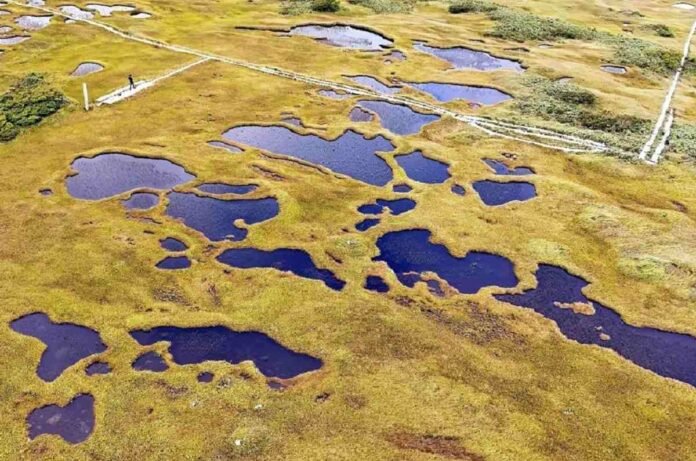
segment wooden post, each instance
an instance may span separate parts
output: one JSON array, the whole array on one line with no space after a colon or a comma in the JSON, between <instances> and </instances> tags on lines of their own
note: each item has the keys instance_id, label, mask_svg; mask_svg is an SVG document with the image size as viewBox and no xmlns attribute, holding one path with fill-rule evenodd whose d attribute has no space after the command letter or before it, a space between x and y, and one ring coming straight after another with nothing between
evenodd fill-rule
<instances>
[{"instance_id":1,"label":"wooden post","mask_svg":"<svg viewBox=\"0 0 696 461\"><path fill-rule=\"evenodd\" d=\"M83 82L83 89L84 105L85 111L88 111L89 109L89 100L87 84Z\"/></svg>"}]
</instances>

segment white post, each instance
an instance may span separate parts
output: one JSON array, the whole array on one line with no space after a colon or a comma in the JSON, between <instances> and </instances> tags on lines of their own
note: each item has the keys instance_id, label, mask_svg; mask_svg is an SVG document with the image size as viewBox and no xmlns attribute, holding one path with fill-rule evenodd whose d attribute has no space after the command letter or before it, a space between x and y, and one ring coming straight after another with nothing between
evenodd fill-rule
<instances>
[{"instance_id":1,"label":"white post","mask_svg":"<svg viewBox=\"0 0 696 461\"><path fill-rule=\"evenodd\" d=\"M87 84L83 82L83 89L84 105L85 111L88 111L89 109L89 100Z\"/></svg>"}]
</instances>

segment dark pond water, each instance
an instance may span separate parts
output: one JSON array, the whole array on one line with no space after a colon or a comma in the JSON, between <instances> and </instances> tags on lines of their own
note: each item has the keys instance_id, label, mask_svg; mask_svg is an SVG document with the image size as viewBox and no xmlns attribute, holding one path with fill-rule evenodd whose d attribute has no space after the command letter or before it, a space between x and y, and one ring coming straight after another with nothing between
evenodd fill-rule
<instances>
[{"instance_id":1,"label":"dark pond water","mask_svg":"<svg viewBox=\"0 0 696 461\"><path fill-rule=\"evenodd\" d=\"M510 95L494 88L459 84L430 82L420 83L411 82L407 85L429 94L439 101L443 102L447 102L460 99L483 105L490 105L497 104L512 99Z\"/></svg>"},{"instance_id":2,"label":"dark pond water","mask_svg":"<svg viewBox=\"0 0 696 461\"><path fill-rule=\"evenodd\" d=\"M44 434L51 434L61 436L67 443L76 444L85 441L93 431L95 423L94 406L94 397L89 394L79 394L70 401L66 406L50 405L33 410L27 417L28 430L30 440Z\"/></svg>"},{"instance_id":3,"label":"dark pond water","mask_svg":"<svg viewBox=\"0 0 696 461\"><path fill-rule=\"evenodd\" d=\"M394 145L385 137L379 136L369 139L354 131L348 130L334 140L327 140L313 134L301 135L283 126L241 126L230 129L223 134L225 138L274 153L297 158L314 164L323 166L333 171L373 185L383 186L392 180L393 174L386 161L375 154L378 152L388 152L394 150Z\"/></svg>"},{"instance_id":4,"label":"dark pond water","mask_svg":"<svg viewBox=\"0 0 696 461\"><path fill-rule=\"evenodd\" d=\"M98 200L115 196L134 189L147 188L167 190L196 178L185 171L183 167L167 160L132 156L119 153L104 153L91 158L81 157L72 162L72 167L78 173L65 179L69 194L77 199Z\"/></svg>"},{"instance_id":5,"label":"dark pond water","mask_svg":"<svg viewBox=\"0 0 696 461\"><path fill-rule=\"evenodd\" d=\"M487 180L473 182L473 187L484 203L488 206L497 206L506 204L513 201L527 201L536 196L536 189L533 184L525 182L500 182Z\"/></svg>"},{"instance_id":6,"label":"dark pond water","mask_svg":"<svg viewBox=\"0 0 696 461\"><path fill-rule=\"evenodd\" d=\"M462 186L458 184L454 184L451 188L451 192L455 194L460 196L464 196L466 193L466 189Z\"/></svg>"},{"instance_id":7,"label":"dark pond water","mask_svg":"<svg viewBox=\"0 0 696 461\"><path fill-rule=\"evenodd\" d=\"M99 333L86 327L68 323L53 323L45 313L33 313L14 320L10 324L11 329L18 333L36 338L43 342L46 346L39 363L37 373L42 380L50 382L59 377L62 372L79 361L91 355L98 354L106 350L106 346L101 340Z\"/></svg>"},{"instance_id":8,"label":"dark pond water","mask_svg":"<svg viewBox=\"0 0 696 461\"><path fill-rule=\"evenodd\" d=\"M183 242L179 240L172 237L168 237L160 240L160 246L167 251L178 252L184 251L188 249L188 246Z\"/></svg>"},{"instance_id":9,"label":"dark pond water","mask_svg":"<svg viewBox=\"0 0 696 461\"><path fill-rule=\"evenodd\" d=\"M411 191L412 187L407 184L397 184L393 186L393 191L397 193L407 193Z\"/></svg>"},{"instance_id":10,"label":"dark pond water","mask_svg":"<svg viewBox=\"0 0 696 461\"><path fill-rule=\"evenodd\" d=\"M417 134L423 126L438 120L440 116L432 114L425 114L417 112L407 106L384 101L372 100L363 100L358 103L363 108L378 114L382 126L395 134L404 135Z\"/></svg>"},{"instance_id":11,"label":"dark pond water","mask_svg":"<svg viewBox=\"0 0 696 461\"><path fill-rule=\"evenodd\" d=\"M246 332L237 332L222 326L181 328L172 326L162 326L147 330L137 330L129 333L139 344L145 346L161 342L168 342L170 352L175 363L180 365L197 364L207 361L225 361L235 365L247 360L252 360L259 371L267 377L292 378L306 372L317 370L322 367L322 361L309 355L292 351L263 333L250 331Z\"/></svg>"},{"instance_id":12,"label":"dark pond water","mask_svg":"<svg viewBox=\"0 0 696 461\"><path fill-rule=\"evenodd\" d=\"M25 15L17 18L15 21L22 29L27 30L38 30L47 27L50 23L52 16L39 16Z\"/></svg>"},{"instance_id":13,"label":"dark pond water","mask_svg":"<svg viewBox=\"0 0 696 461\"><path fill-rule=\"evenodd\" d=\"M165 361L157 352L153 351L149 351L142 354L136 358L131 367L136 370L141 371L164 372L169 368Z\"/></svg>"},{"instance_id":14,"label":"dark pond water","mask_svg":"<svg viewBox=\"0 0 696 461\"><path fill-rule=\"evenodd\" d=\"M627 73L627 69L626 68L621 66L607 65L603 65L599 67L603 70L603 71L614 74L623 74Z\"/></svg>"},{"instance_id":15,"label":"dark pond water","mask_svg":"<svg viewBox=\"0 0 696 461\"><path fill-rule=\"evenodd\" d=\"M214 378L214 374L210 372L202 372L197 375L197 381L201 383L208 383L212 382Z\"/></svg>"},{"instance_id":16,"label":"dark pond water","mask_svg":"<svg viewBox=\"0 0 696 461\"><path fill-rule=\"evenodd\" d=\"M334 290L340 290L344 287L345 282L337 278L330 270L317 268L308 253L302 250L284 248L266 251L252 248L235 248L224 251L217 259L222 263L232 267L245 269L256 268L271 268L281 271L288 271L300 277L323 281L326 286Z\"/></svg>"},{"instance_id":17,"label":"dark pond water","mask_svg":"<svg viewBox=\"0 0 696 461\"><path fill-rule=\"evenodd\" d=\"M363 232L379 224L381 220L377 218L368 218L359 222L355 227L357 231Z\"/></svg>"},{"instance_id":18,"label":"dark pond water","mask_svg":"<svg viewBox=\"0 0 696 461\"><path fill-rule=\"evenodd\" d=\"M368 111L365 110L359 107L355 107L350 111L349 116L350 120L354 122L368 122L374 120L374 115Z\"/></svg>"},{"instance_id":19,"label":"dark pond water","mask_svg":"<svg viewBox=\"0 0 696 461\"><path fill-rule=\"evenodd\" d=\"M88 376L101 375L108 374L112 371L111 367L108 363L104 362L94 362L86 367L85 371Z\"/></svg>"},{"instance_id":20,"label":"dark pond water","mask_svg":"<svg viewBox=\"0 0 696 461\"><path fill-rule=\"evenodd\" d=\"M234 222L240 219L246 224L250 225L262 222L277 216L280 210L276 198L268 198L245 200L223 200L211 197L204 197L191 193L172 192L168 195L169 201L166 211L166 215L183 220L185 225L202 233L210 240L215 241L229 240L236 241L244 240L248 233L248 229L237 227Z\"/></svg>"},{"instance_id":21,"label":"dark pond water","mask_svg":"<svg viewBox=\"0 0 696 461\"><path fill-rule=\"evenodd\" d=\"M380 199L376 200L376 203L363 205L358 208L358 211L363 214L381 214L385 207L389 209L392 215L399 215L409 211L415 208L416 204L414 200L407 198L400 199L392 199L394 200Z\"/></svg>"},{"instance_id":22,"label":"dark pond water","mask_svg":"<svg viewBox=\"0 0 696 461\"><path fill-rule=\"evenodd\" d=\"M377 292L384 293L389 291L389 287L384 280L380 276L376 276L370 275L366 279L364 286L368 290Z\"/></svg>"},{"instance_id":23,"label":"dark pond water","mask_svg":"<svg viewBox=\"0 0 696 461\"><path fill-rule=\"evenodd\" d=\"M487 286L512 287L517 286L518 280L514 272L514 264L509 260L501 256L488 253L470 251L463 257L453 256L444 245L430 242L431 232L423 229L415 229L387 233L376 241L381 254L374 261L385 261L394 272L401 283L412 288L418 280L422 280L421 274L425 272L433 272L461 293L472 294Z\"/></svg>"},{"instance_id":24,"label":"dark pond water","mask_svg":"<svg viewBox=\"0 0 696 461\"><path fill-rule=\"evenodd\" d=\"M414 48L442 59L448 62L458 69L474 69L482 71L491 71L505 69L521 72L525 70L518 61L494 56L488 52L480 51L464 47L441 48L428 45L422 42L414 42Z\"/></svg>"},{"instance_id":25,"label":"dark pond water","mask_svg":"<svg viewBox=\"0 0 696 461\"><path fill-rule=\"evenodd\" d=\"M156 264L156 268L164 270L172 270L185 269L190 267L191 263L190 259L186 256L167 256Z\"/></svg>"},{"instance_id":26,"label":"dark pond water","mask_svg":"<svg viewBox=\"0 0 696 461\"><path fill-rule=\"evenodd\" d=\"M71 74L73 76L83 76L94 73L102 71L105 67L100 64L92 62L83 62L77 66Z\"/></svg>"},{"instance_id":27,"label":"dark pond water","mask_svg":"<svg viewBox=\"0 0 696 461\"><path fill-rule=\"evenodd\" d=\"M396 156L395 159L399 165L410 179L423 183L434 184L442 183L450 178L449 170L449 164L425 157L421 151L415 151L409 154Z\"/></svg>"},{"instance_id":28,"label":"dark pond water","mask_svg":"<svg viewBox=\"0 0 696 461\"><path fill-rule=\"evenodd\" d=\"M309 37L330 45L340 47L366 51L379 51L392 46L393 42L380 34L364 29L352 26L344 25L302 25L290 29L289 34L305 36Z\"/></svg>"},{"instance_id":29,"label":"dark pond water","mask_svg":"<svg viewBox=\"0 0 696 461\"><path fill-rule=\"evenodd\" d=\"M243 151L242 149L236 146L220 141L209 141L207 144L212 147L219 148L226 150L231 153L242 153Z\"/></svg>"},{"instance_id":30,"label":"dark pond water","mask_svg":"<svg viewBox=\"0 0 696 461\"><path fill-rule=\"evenodd\" d=\"M650 370L662 376L669 377L696 386L696 337L645 327L637 327L627 324L616 311L584 296L581 290L588 285L587 281L556 266L541 264L536 273L538 283L537 287L519 294L495 295L497 299L514 305L529 308L554 321L565 336L582 344L592 344L612 349L625 358L642 367ZM593 306L594 314L578 313L570 308L563 308L574 303L581 303Z\"/></svg>"},{"instance_id":31,"label":"dark pond water","mask_svg":"<svg viewBox=\"0 0 696 461\"><path fill-rule=\"evenodd\" d=\"M322 89L318 91L319 96L320 95L331 99L341 100L346 99L353 97L351 94L339 92L336 91L331 89Z\"/></svg>"},{"instance_id":32,"label":"dark pond water","mask_svg":"<svg viewBox=\"0 0 696 461\"><path fill-rule=\"evenodd\" d=\"M208 183L197 186L197 189L202 192L218 195L231 194L244 195L252 192L258 188L258 186L254 184L236 185L221 183Z\"/></svg>"},{"instance_id":33,"label":"dark pond water","mask_svg":"<svg viewBox=\"0 0 696 461\"><path fill-rule=\"evenodd\" d=\"M358 75L356 76L348 76L347 78L360 85L366 87L370 88L374 90L379 93L386 94L392 94L396 93L401 90L402 86L391 86L383 83L375 77L364 75Z\"/></svg>"},{"instance_id":34,"label":"dark pond water","mask_svg":"<svg viewBox=\"0 0 696 461\"><path fill-rule=\"evenodd\" d=\"M141 210L145 210L150 209L156 206L159 202L159 197L157 194L145 192L135 192L127 199L122 201L123 206L128 209Z\"/></svg>"},{"instance_id":35,"label":"dark pond water","mask_svg":"<svg viewBox=\"0 0 696 461\"><path fill-rule=\"evenodd\" d=\"M483 159L484 163L490 167L494 171L496 175L511 175L516 176L531 175L535 174L534 170L528 167L523 166L511 168L504 162L492 159Z\"/></svg>"}]
</instances>

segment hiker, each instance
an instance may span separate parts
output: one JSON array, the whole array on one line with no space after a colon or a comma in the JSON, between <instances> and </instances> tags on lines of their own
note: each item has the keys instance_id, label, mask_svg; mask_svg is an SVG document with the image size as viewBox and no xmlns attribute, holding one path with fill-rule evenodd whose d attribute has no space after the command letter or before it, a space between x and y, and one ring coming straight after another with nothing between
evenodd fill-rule
<instances>
[{"instance_id":1,"label":"hiker","mask_svg":"<svg viewBox=\"0 0 696 461\"><path fill-rule=\"evenodd\" d=\"M135 90L135 86L136 88L132 74L129 74L128 77L129 85L129 89L131 90Z\"/></svg>"}]
</instances>

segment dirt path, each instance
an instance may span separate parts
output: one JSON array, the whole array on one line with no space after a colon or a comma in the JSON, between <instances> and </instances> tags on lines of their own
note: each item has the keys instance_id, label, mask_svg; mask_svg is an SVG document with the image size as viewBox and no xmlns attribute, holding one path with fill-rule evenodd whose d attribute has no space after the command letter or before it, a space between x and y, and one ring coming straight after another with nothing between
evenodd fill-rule
<instances>
[{"instance_id":1,"label":"dirt path","mask_svg":"<svg viewBox=\"0 0 696 461\"><path fill-rule=\"evenodd\" d=\"M89 19L83 19L43 6L32 6L13 0L6 0L8 4L14 4L25 8L29 8L92 25L122 38L174 52L192 55L203 59L220 62L321 87L345 92L352 95L376 98L407 106L416 110L422 110L453 118L463 122L491 136L496 136L524 143L567 152L603 152L609 149L606 144L541 128L463 114L429 103L404 96L384 95L374 91L319 78L270 66L266 66L210 53L179 45L174 45L151 38L129 33L107 24Z\"/></svg>"}]
</instances>

